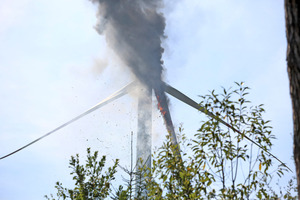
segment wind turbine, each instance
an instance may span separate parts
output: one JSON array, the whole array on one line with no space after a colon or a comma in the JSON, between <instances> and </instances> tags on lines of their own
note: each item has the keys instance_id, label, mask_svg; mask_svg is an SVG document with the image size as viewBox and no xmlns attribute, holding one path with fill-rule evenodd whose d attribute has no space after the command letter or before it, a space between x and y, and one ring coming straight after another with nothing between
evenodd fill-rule
<instances>
[{"instance_id":1,"label":"wind turbine","mask_svg":"<svg viewBox=\"0 0 300 200\"><path fill-rule=\"evenodd\" d=\"M267 151L254 141L225 122L182 93L161 80L162 68L161 58L163 50L161 47L161 39L164 35L165 21L163 15L158 12L161 0L142 0L138 1L134 0L90 0L99 4L99 11L98 16L101 20L97 27L99 34L105 32L109 44L124 62L127 66L131 67L131 69L143 86L141 94L138 98L138 108L137 161L140 157L145 162L147 167L151 167L151 160L147 158L151 155L151 125L152 89L158 101L160 111L164 117L165 123L173 144L177 145L176 134L175 133L167 103L165 93L166 92L174 97L211 117L216 119L221 123L242 135L250 141L272 156L285 166L276 156ZM5 158L27 147L75 121L120 97L132 91L137 82L132 82L85 112L65 123L39 138L9 154L0 158L0 160ZM177 151L179 153L179 147L177 146Z\"/></svg>"}]
</instances>

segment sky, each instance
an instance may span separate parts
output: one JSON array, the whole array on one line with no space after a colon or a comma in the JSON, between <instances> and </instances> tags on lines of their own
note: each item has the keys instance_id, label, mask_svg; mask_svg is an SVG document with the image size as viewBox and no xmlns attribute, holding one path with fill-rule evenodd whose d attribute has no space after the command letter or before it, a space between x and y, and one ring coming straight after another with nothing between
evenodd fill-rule
<instances>
[{"instance_id":1,"label":"sky","mask_svg":"<svg viewBox=\"0 0 300 200\"><path fill-rule=\"evenodd\" d=\"M0 109L0 157L28 143L88 109L135 79L129 70L121 65L116 57L106 44L105 38L97 33L95 28L97 7L87 0L54 0L50 1L40 0L1 0L0 5L0 94L1 98ZM292 157L292 113L285 57L286 53L286 45L283 0L246 1L220 0L183 0L177 3L165 0L165 7L162 11L166 18L166 38L163 43L165 51L163 56L165 69L164 74L165 81L197 101L201 101L198 95L207 94L209 90L232 87L235 82L244 81L251 89L249 97L254 105L264 104L266 109L265 118L272 121L273 133L277 138L271 151L291 168L295 169ZM0 161L0 199L15 200L19 199L38 200L51 193L55 193L54 186L56 181L61 181L65 186L72 185L68 163L70 156L79 153L83 158L87 147L98 150L100 155L107 155L108 166L113 160L120 157L120 165L129 167L130 161L130 152L131 132L135 143L137 105L134 96L127 95L104 107L84 118L12 156ZM186 135L192 136L200 126L203 115L170 96L170 105L171 113L176 129L182 124ZM159 146L167 133L159 113L153 104L153 146ZM286 180L294 175L287 174Z\"/></svg>"}]
</instances>

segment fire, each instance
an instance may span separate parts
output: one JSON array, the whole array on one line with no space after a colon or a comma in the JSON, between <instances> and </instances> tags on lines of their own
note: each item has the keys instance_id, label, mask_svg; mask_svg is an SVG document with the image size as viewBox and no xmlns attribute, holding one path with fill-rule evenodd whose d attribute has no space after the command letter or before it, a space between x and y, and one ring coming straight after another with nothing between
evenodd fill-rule
<instances>
[{"instance_id":1,"label":"fire","mask_svg":"<svg viewBox=\"0 0 300 200\"><path fill-rule=\"evenodd\" d=\"M157 98L158 102L157 107L160 111L163 116L167 113L166 112L160 104L160 100L158 95Z\"/></svg>"}]
</instances>

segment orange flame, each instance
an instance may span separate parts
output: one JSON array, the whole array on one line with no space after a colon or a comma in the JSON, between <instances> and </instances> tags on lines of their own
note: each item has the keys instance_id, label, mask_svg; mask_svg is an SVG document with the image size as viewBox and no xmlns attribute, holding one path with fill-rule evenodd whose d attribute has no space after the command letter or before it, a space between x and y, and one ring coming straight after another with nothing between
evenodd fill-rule
<instances>
[{"instance_id":1,"label":"orange flame","mask_svg":"<svg viewBox=\"0 0 300 200\"><path fill-rule=\"evenodd\" d=\"M157 96L158 102L157 106L163 116L167 113L166 112L160 104L159 97L160 96Z\"/></svg>"}]
</instances>

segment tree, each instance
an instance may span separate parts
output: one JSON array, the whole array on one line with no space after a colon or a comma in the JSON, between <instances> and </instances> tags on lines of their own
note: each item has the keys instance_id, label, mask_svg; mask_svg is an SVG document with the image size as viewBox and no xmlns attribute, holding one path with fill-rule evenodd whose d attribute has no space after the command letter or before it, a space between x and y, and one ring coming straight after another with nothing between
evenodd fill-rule
<instances>
[{"instance_id":1,"label":"tree","mask_svg":"<svg viewBox=\"0 0 300 200\"><path fill-rule=\"evenodd\" d=\"M110 197L114 199L219 199L276 199L280 198L289 199L297 199L294 195L295 189L292 180L286 188L275 191L271 182L276 177L280 178L287 171L286 167L273 161L270 155L247 140L243 135L246 135L260 145L265 150L271 151L272 142L275 138L271 131L270 121L262 119L264 111L263 105L255 106L250 106L250 102L246 99L249 88L244 86L243 83L236 83L236 89L224 90L218 95L214 90L208 95L202 96L201 104L208 110L213 111L219 117L224 119L233 127L243 133L242 135L236 134L226 127L223 127L214 117L204 121L193 138L189 139L184 136L182 127L179 130L180 145L182 152L182 159L179 158L171 141L168 136L163 146L156 151L153 156L153 160L152 169L139 169L136 173L140 173L145 174L143 184L139 185L142 189L146 188L147 193L142 195L131 196L132 190L137 180L132 181L132 171L126 171L129 175L130 179L125 184L121 185L115 193L110 193ZM107 191L103 197L108 197L108 191L112 191L103 184L96 184L104 188L95 188L91 187L90 180L86 183L82 184L84 189L75 191ZM61 196L68 196L72 190L65 189L59 184L57 184L58 193ZM73 169L76 169L79 162L74 162L72 158L70 163ZM111 168L110 172L114 172L116 164ZM79 173L76 177L84 176L84 173ZM94 166L92 163L86 167ZM77 173L85 170L74 171ZM107 173L113 175L115 173Z\"/></svg>"},{"instance_id":2,"label":"tree","mask_svg":"<svg viewBox=\"0 0 300 200\"><path fill-rule=\"evenodd\" d=\"M148 188L151 198L156 194L158 199L254 199L275 199L281 197L287 199L296 199L289 190L295 190L293 188L277 193L272 189L271 181L277 176L280 178L287 168L272 161L272 157L259 148L254 145L243 136L233 132L230 129L222 127L218 120L211 118L206 121L204 121L193 139L189 140L184 138L181 143L181 148L185 149L184 158L184 165L178 165L176 159L172 153L172 145L167 141L154 159L152 172L149 177L157 177L150 179ZM250 102L246 100L249 88L244 86L243 83L236 83L237 89L224 90L220 95L213 91L208 95L202 96L202 103L207 110L215 112L218 117L222 118L233 127L249 137L261 146L266 150L270 151L272 146L272 140L275 138L271 131L270 121L262 119L264 111L263 105L255 106L250 106ZM184 169L179 168L184 166Z\"/></svg>"},{"instance_id":3,"label":"tree","mask_svg":"<svg viewBox=\"0 0 300 200\"><path fill-rule=\"evenodd\" d=\"M111 181L114 180L114 177L118 163L118 160L116 160L113 166L108 168L108 169L103 175L102 172L105 164L106 158L105 156L102 156L102 160L98 161L98 153L97 151L92 154L89 148L87 150L87 159L85 165L81 165L79 161L79 156L77 153L76 157L71 157L69 164L72 171L70 174L73 175L73 180L75 180L75 189L70 189L64 188L60 182L57 182L55 187L57 190L57 198L76 200L98 200L103 199L107 197L111 191ZM54 200L52 193L51 195L51 199L46 195L45 198Z\"/></svg>"},{"instance_id":4,"label":"tree","mask_svg":"<svg viewBox=\"0 0 300 200\"><path fill-rule=\"evenodd\" d=\"M299 113L300 107L300 29L299 31L300 23L300 5L299 1L295 0L285 0L285 7L286 29L286 34L288 46L287 47L287 64L288 74L290 82L290 92L292 103L293 110L294 132L294 158L296 166L296 170L298 186L298 196L300 200L300 111Z\"/></svg>"}]
</instances>

